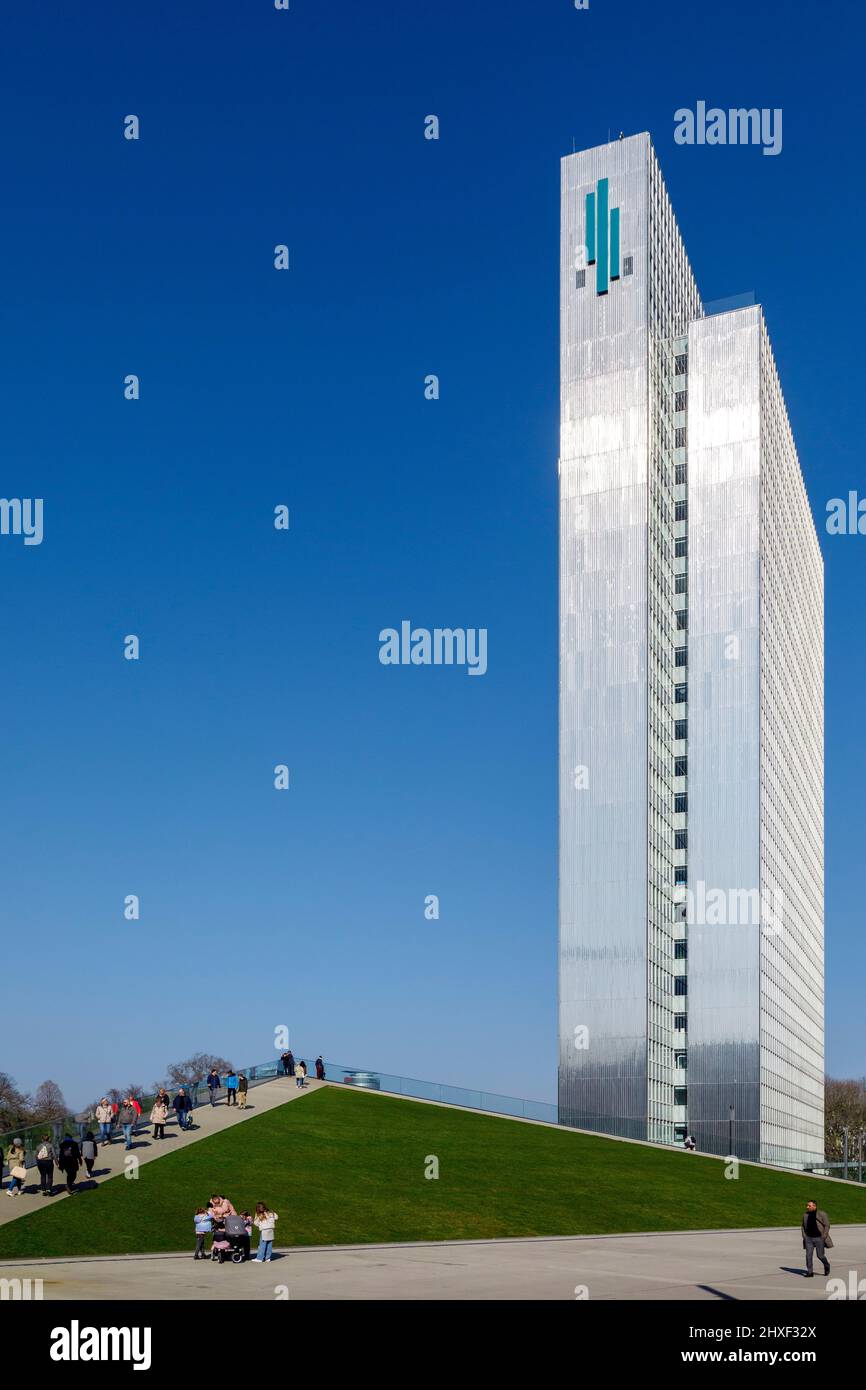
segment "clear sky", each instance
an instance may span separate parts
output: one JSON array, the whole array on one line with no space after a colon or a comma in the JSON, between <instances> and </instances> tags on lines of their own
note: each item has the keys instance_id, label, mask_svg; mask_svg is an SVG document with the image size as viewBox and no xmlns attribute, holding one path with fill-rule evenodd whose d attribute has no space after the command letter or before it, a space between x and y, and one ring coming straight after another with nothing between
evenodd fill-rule
<instances>
[{"instance_id":1,"label":"clear sky","mask_svg":"<svg viewBox=\"0 0 866 1390\"><path fill-rule=\"evenodd\" d=\"M739 0L713 6L592 0L586 12L566 0L296 0L282 13L268 0L53 3L9 7L2 40L1 495L45 498L43 544L0 536L2 624L0 855L3 958L1 1067L29 1089L50 1075L78 1105L106 1086L153 1081L170 1061L209 1048L246 1063L271 1057L274 1027L288 1025L294 1047L357 1065L550 1100L555 1096L558 323L559 158L617 135L650 129L705 300L753 289L764 306L826 558L828 1068L837 1075L866 1073L863 1020L864 538L824 535L826 500L866 486L862 368L863 270L862 6ZM381 666L377 633L400 623L487 628L489 671ZM783 108L783 151L674 144L674 110L697 104ZM273 507L290 506L290 531L274 531ZM290 271L273 269L275 244L290 246ZM124 400L126 374L140 375L141 400ZM273 789L275 764L290 766L290 790ZM140 921L124 919L125 895L140 895ZM426 374L440 375L441 399L424 400ZM128 633L141 637L140 661L122 657ZM140 140L122 138L126 115L140 117ZM423 139L428 114L440 117L440 140ZM440 896L440 920L424 919L428 894Z\"/></svg>"}]
</instances>

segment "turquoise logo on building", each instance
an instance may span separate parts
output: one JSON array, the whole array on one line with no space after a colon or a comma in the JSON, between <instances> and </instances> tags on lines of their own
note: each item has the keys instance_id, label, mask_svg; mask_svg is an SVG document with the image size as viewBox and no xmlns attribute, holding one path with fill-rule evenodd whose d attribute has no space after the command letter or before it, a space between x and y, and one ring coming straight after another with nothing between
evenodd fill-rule
<instances>
[{"instance_id":1,"label":"turquoise logo on building","mask_svg":"<svg viewBox=\"0 0 866 1390\"><path fill-rule=\"evenodd\" d=\"M609 281L620 279L620 208L609 208L609 185L607 177L597 181L597 192L586 194L586 243L588 265L596 265L596 290L599 295L608 293Z\"/></svg>"}]
</instances>

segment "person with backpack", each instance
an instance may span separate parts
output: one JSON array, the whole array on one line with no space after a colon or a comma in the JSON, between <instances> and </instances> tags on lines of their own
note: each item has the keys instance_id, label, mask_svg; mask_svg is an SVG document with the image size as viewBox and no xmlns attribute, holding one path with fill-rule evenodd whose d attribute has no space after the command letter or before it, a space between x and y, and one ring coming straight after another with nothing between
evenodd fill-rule
<instances>
[{"instance_id":1,"label":"person with backpack","mask_svg":"<svg viewBox=\"0 0 866 1390\"><path fill-rule=\"evenodd\" d=\"M6 1160L9 1170L9 1184L7 1188L7 1195L16 1196L21 1194L26 1176L26 1155L22 1138L16 1136L8 1150Z\"/></svg>"},{"instance_id":2,"label":"person with backpack","mask_svg":"<svg viewBox=\"0 0 866 1390\"><path fill-rule=\"evenodd\" d=\"M50 1134L44 1133L36 1150L36 1160L40 1178L40 1193L44 1196L51 1196L53 1188L53 1175L56 1158L56 1154Z\"/></svg>"},{"instance_id":3,"label":"person with backpack","mask_svg":"<svg viewBox=\"0 0 866 1390\"><path fill-rule=\"evenodd\" d=\"M175 1111L178 1125L183 1130L188 1130L191 1126L192 1101L185 1088L181 1087L171 1104Z\"/></svg>"},{"instance_id":4,"label":"person with backpack","mask_svg":"<svg viewBox=\"0 0 866 1390\"><path fill-rule=\"evenodd\" d=\"M97 1144L92 1130L88 1130L81 1144L81 1155L85 1164L88 1178L93 1178L93 1170L97 1154Z\"/></svg>"},{"instance_id":5,"label":"person with backpack","mask_svg":"<svg viewBox=\"0 0 866 1390\"><path fill-rule=\"evenodd\" d=\"M244 1072L240 1072L238 1076L238 1082L237 1091L238 1103L240 1108L246 1108L248 1088L249 1084L248 1079Z\"/></svg>"},{"instance_id":6,"label":"person with backpack","mask_svg":"<svg viewBox=\"0 0 866 1390\"><path fill-rule=\"evenodd\" d=\"M207 1077L207 1084L210 1095L210 1103L212 1107L216 1104L216 1092L220 1089L221 1083L219 1075L213 1067Z\"/></svg>"},{"instance_id":7,"label":"person with backpack","mask_svg":"<svg viewBox=\"0 0 866 1390\"><path fill-rule=\"evenodd\" d=\"M131 1098L127 1098L120 1109L118 1115L118 1120L123 1131L126 1149L130 1150L133 1146L132 1138L137 1117L137 1113Z\"/></svg>"},{"instance_id":8,"label":"person with backpack","mask_svg":"<svg viewBox=\"0 0 866 1390\"><path fill-rule=\"evenodd\" d=\"M76 1193L75 1180L82 1163L81 1152L78 1144L68 1133L61 1142L58 1157L58 1165L65 1178L67 1194L73 1195Z\"/></svg>"},{"instance_id":9,"label":"person with backpack","mask_svg":"<svg viewBox=\"0 0 866 1390\"><path fill-rule=\"evenodd\" d=\"M105 1096L96 1107L95 1116L99 1126L99 1143L108 1144L112 1142L111 1132L113 1115L111 1106Z\"/></svg>"}]
</instances>

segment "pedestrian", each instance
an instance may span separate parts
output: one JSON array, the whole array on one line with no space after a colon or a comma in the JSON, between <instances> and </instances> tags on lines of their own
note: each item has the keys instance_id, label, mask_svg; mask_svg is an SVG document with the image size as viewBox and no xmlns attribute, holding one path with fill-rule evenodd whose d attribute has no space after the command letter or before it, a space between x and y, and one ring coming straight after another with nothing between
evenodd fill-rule
<instances>
[{"instance_id":1,"label":"pedestrian","mask_svg":"<svg viewBox=\"0 0 866 1390\"><path fill-rule=\"evenodd\" d=\"M58 1159L58 1165L65 1178L66 1184L66 1191L71 1195L76 1194L75 1181L82 1162L81 1153L78 1142L67 1134L60 1144Z\"/></svg>"},{"instance_id":2,"label":"pedestrian","mask_svg":"<svg viewBox=\"0 0 866 1390\"><path fill-rule=\"evenodd\" d=\"M213 1230L213 1221L206 1209L199 1207L194 1214L194 1227L196 1239L194 1258L195 1260L208 1258L204 1249L206 1237Z\"/></svg>"},{"instance_id":3,"label":"pedestrian","mask_svg":"<svg viewBox=\"0 0 866 1390\"><path fill-rule=\"evenodd\" d=\"M133 1134L137 1133L137 1126L142 1114L142 1108L140 1103L136 1097L130 1095L130 1102L136 1112L136 1116L133 1127Z\"/></svg>"},{"instance_id":4,"label":"pedestrian","mask_svg":"<svg viewBox=\"0 0 866 1390\"><path fill-rule=\"evenodd\" d=\"M241 1240L245 1260L249 1261L251 1257L252 1218L250 1213L245 1210L240 1214L244 1224L244 1235Z\"/></svg>"},{"instance_id":5,"label":"pedestrian","mask_svg":"<svg viewBox=\"0 0 866 1390\"><path fill-rule=\"evenodd\" d=\"M259 1262L271 1262L273 1244L275 1232L275 1224L279 1216L262 1202L257 1202L255 1210L254 1223L259 1231L259 1243L255 1260Z\"/></svg>"},{"instance_id":6,"label":"pedestrian","mask_svg":"<svg viewBox=\"0 0 866 1390\"><path fill-rule=\"evenodd\" d=\"M36 1152L36 1160L40 1178L40 1191L43 1196L51 1196L53 1188L53 1176L56 1154L50 1133L44 1133Z\"/></svg>"},{"instance_id":7,"label":"pedestrian","mask_svg":"<svg viewBox=\"0 0 866 1390\"><path fill-rule=\"evenodd\" d=\"M295 1073L295 1060L291 1049L286 1053L287 1061L287 1075L290 1077L294 1077Z\"/></svg>"},{"instance_id":8,"label":"pedestrian","mask_svg":"<svg viewBox=\"0 0 866 1390\"><path fill-rule=\"evenodd\" d=\"M304 1086L307 1073L306 1063L302 1060L295 1066L295 1073L296 1087L303 1088Z\"/></svg>"},{"instance_id":9,"label":"pedestrian","mask_svg":"<svg viewBox=\"0 0 866 1390\"><path fill-rule=\"evenodd\" d=\"M236 1105L237 1101L238 1075L234 1070L230 1070L225 1080L226 1098L226 1102L228 1106L232 1106Z\"/></svg>"},{"instance_id":10,"label":"pedestrian","mask_svg":"<svg viewBox=\"0 0 866 1390\"><path fill-rule=\"evenodd\" d=\"M136 1111L131 1098L127 1098L118 1112L118 1121L123 1131L125 1142L125 1147L128 1151L133 1148L132 1138L137 1117Z\"/></svg>"},{"instance_id":11,"label":"pedestrian","mask_svg":"<svg viewBox=\"0 0 866 1390\"><path fill-rule=\"evenodd\" d=\"M150 1119L153 1126L152 1135L154 1140L165 1139L165 1126L168 1116L168 1102L157 1095L150 1114Z\"/></svg>"},{"instance_id":12,"label":"pedestrian","mask_svg":"<svg viewBox=\"0 0 866 1390\"><path fill-rule=\"evenodd\" d=\"M191 1126L191 1115L192 1105L191 1100L185 1088L181 1087L171 1104L175 1111L179 1127L183 1130L188 1130Z\"/></svg>"},{"instance_id":13,"label":"pedestrian","mask_svg":"<svg viewBox=\"0 0 866 1390\"><path fill-rule=\"evenodd\" d=\"M216 1102L216 1092L220 1089L221 1085L219 1074L212 1068L207 1077L207 1084L210 1095L210 1103L213 1107Z\"/></svg>"},{"instance_id":14,"label":"pedestrian","mask_svg":"<svg viewBox=\"0 0 866 1390\"><path fill-rule=\"evenodd\" d=\"M289 1076L289 1061L290 1055L288 1051L284 1051L280 1058L283 1069L284 1078Z\"/></svg>"},{"instance_id":15,"label":"pedestrian","mask_svg":"<svg viewBox=\"0 0 866 1390\"><path fill-rule=\"evenodd\" d=\"M689 1133L685 1136L684 1145L687 1152L696 1152L696 1142L693 1136Z\"/></svg>"},{"instance_id":16,"label":"pedestrian","mask_svg":"<svg viewBox=\"0 0 866 1390\"><path fill-rule=\"evenodd\" d=\"M243 1071L238 1074L238 1084L237 1089L238 1103L241 1108L246 1108L248 1088L248 1079Z\"/></svg>"},{"instance_id":17,"label":"pedestrian","mask_svg":"<svg viewBox=\"0 0 866 1390\"><path fill-rule=\"evenodd\" d=\"M315 1068L317 1080L321 1081L325 1079L325 1072L323 1060L320 1054L315 1063Z\"/></svg>"},{"instance_id":18,"label":"pedestrian","mask_svg":"<svg viewBox=\"0 0 866 1390\"><path fill-rule=\"evenodd\" d=\"M806 1277L813 1277L813 1256L816 1252L824 1267L825 1276L830 1274L830 1266L824 1250L833 1248L833 1242L829 1235L830 1223L826 1212L817 1208L815 1200L808 1200L802 1220L803 1247L806 1253Z\"/></svg>"},{"instance_id":19,"label":"pedestrian","mask_svg":"<svg viewBox=\"0 0 866 1390\"><path fill-rule=\"evenodd\" d=\"M93 1173L94 1165L97 1155L97 1145L94 1134L92 1130L88 1130L81 1145L81 1155L84 1161L86 1167L88 1178L93 1178Z\"/></svg>"},{"instance_id":20,"label":"pedestrian","mask_svg":"<svg viewBox=\"0 0 866 1390\"><path fill-rule=\"evenodd\" d=\"M111 1133L113 1114L112 1109L106 1097L104 1096L96 1108L96 1119L99 1125L99 1142L103 1144L110 1144L112 1140Z\"/></svg>"},{"instance_id":21,"label":"pedestrian","mask_svg":"<svg viewBox=\"0 0 866 1390\"><path fill-rule=\"evenodd\" d=\"M237 1214L231 1202L226 1197L219 1194L213 1194L211 1198L208 1210L208 1214L214 1219L224 1221L227 1216Z\"/></svg>"},{"instance_id":22,"label":"pedestrian","mask_svg":"<svg viewBox=\"0 0 866 1390\"><path fill-rule=\"evenodd\" d=\"M22 1137L15 1137L7 1152L6 1161L8 1165L10 1180L7 1189L7 1195L16 1196L21 1194L26 1176L26 1155Z\"/></svg>"}]
</instances>

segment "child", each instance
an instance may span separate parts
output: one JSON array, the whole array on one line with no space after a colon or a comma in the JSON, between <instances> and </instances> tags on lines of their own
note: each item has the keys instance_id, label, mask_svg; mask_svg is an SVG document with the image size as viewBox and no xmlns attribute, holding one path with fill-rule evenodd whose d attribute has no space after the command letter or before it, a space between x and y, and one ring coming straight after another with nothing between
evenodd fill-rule
<instances>
[{"instance_id":1,"label":"child","mask_svg":"<svg viewBox=\"0 0 866 1390\"><path fill-rule=\"evenodd\" d=\"M88 1131L81 1145L81 1153L85 1163L88 1177L92 1179L94 1165L97 1154L97 1145L92 1131Z\"/></svg>"},{"instance_id":2,"label":"child","mask_svg":"<svg viewBox=\"0 0 866 1390\"><path fill-rule=\"evenodd\" d=\"M196 1210L194 1217L194 1226L196 1238L196 1243L194 1256L195 1260L208 1258L204 1250L206 1236L213 1230L213 1222L207 1211L201 1207Z\"/></svg>"},{"instance_id":3,"label":"child","mask_svg":"<svg viewBox=\"0 0 866 1390\"><path fill-rule=\"evenodd\" d=\"M275 1223L278 1218L277 1214L266 1207L263 1202L256 1203L254 1222L260 1233L259 1245L255 1259L258 1262L271 1262Z\"/></svg>"}]
</instances>

